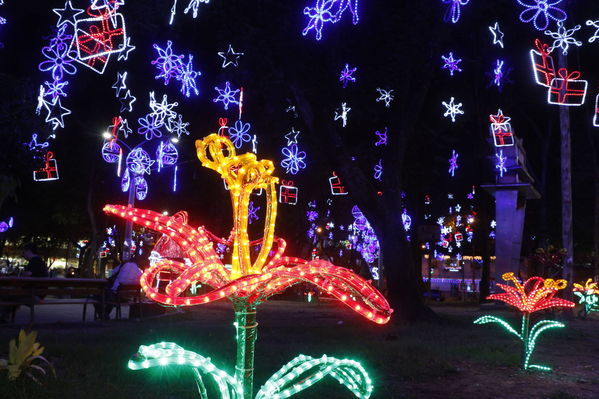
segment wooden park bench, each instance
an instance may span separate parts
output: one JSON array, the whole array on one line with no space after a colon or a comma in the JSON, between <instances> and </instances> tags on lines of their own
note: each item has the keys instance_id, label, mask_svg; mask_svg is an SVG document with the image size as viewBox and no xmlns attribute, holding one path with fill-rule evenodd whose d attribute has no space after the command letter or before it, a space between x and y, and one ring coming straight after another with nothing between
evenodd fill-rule
<instances>
[{"instance_id":1,"label":"wooden park bench","mask_svg":"<svg viewBox=\"0 0 599 399\"><path fill-rule=\"evenodd\" d=\"M82 320L85 322L87 305L99 304L103 308L105 303L104 290L107 285L107 280L101 279L45 278L13 277L0 277L0 306L30 306L30 322L34 322L35 310L36 306L50 305L83 304ZM11 316L13 324L16 311Z\"/></svg>"}]
</instances>

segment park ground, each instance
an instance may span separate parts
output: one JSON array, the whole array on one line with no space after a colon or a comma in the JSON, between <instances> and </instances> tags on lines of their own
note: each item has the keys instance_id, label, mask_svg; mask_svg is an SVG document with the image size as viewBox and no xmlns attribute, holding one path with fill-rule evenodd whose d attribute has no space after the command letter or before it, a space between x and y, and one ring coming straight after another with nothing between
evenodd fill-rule
<instances>
[{"instance_id":1,"label":"park ground","mask_svg":"<svg viewBox=\"0 0 599 399\"><path fill-rule=\"evenodd\" d=\"M485 313L476 306L457 306L448 304L433 307L439 317L438 321L404 324L399 313L385 326L374 325L337 303L324 301L315 304L273 300L258 307L259 328L256 355L256 389L284 364L300 353L313 356L328 355L361 361L375 382L374 399L599 399L599 318L595 315L585 320L567 320L567 328L550 330L540 337L533 362L554 366L551 373L525 372L518 370L520 345L498 325L474 326L472 320ZM54 364L56 375L40 386L25 379L10 383L0 374L0 398L21 399L135 399L175 399L198 398L191 371L182 367L158 368L141 371L127 370L127 361L140 345L169 340L210 358L221 369L232 373L235 353L233 314L229 302L220 302L148 319L81 323L75 322L43 323L32 327L39 332L38 341L46 347L44 355ZM351 393L335 381L324 381L293 397L300 399L322 398L333 399L352 398ZM9 339L17 335L19 326L2 326L0 330L0 357L5 357ZM518 314L503 310L493 312L519 326Z\"/></svg>"}]
</instances>

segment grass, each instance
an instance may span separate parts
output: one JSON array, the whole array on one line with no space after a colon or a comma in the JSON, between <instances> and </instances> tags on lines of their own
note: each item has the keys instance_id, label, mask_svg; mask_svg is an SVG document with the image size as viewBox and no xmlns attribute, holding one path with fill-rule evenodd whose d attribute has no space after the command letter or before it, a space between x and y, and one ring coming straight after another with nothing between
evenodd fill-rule
<instances>
[{"instance_id":1,"label":"grass","mask_svg":"<svg viewBox=\"0 0 599 399\"><path fill-rule=\"evenodd\" d=\"M521 398L582 399L599 397L599 378L594 371L599 365L598 320L568 322L572 328L549 332L541 338L533 360L539 363L548 363L556 369L553 374L525 373L518 370L520 345L497 326L473 326L472 321L478 314L474 308L437 308L441 315L440 322L404 325L396 321L382 327L369 323L336 304L309 305L295 302L272 301L258 308L259 329L256 355L255 390L283 365L300 353L313 356L327 355L358 360L367 368L376 385L373 399L498 398ZM58 376L41 387L26 380L10 383L0 374L0 398L47 399L103 399L138 398L151 399L198 398L190 369L174 367L133 372L126 368L128 358L137 351L139 345L167 340L211 358L218 367L232 374L235 356L233 314L228 304L223 302L152 320L43 326L34 327L39 331L38 339L46 348L45 355L54 365ZM351 394L334 381L328 380L299 394L295 398L350 398ZM18 334L18 328L5 328L0 333L0 354L7 349L9 339ZM507 314L515 323L518 315Z\"/></svg>"}]
</instances>

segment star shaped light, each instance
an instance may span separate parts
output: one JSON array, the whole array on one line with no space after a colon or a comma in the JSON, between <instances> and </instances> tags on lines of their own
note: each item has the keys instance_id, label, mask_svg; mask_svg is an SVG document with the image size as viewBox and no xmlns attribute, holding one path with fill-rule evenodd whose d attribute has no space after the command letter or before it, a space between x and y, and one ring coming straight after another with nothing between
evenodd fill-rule
<instances>
[{"instance_id":1,"label":"star shaped light","mask_svg":"<svg viewBox=\"0 0 599 399\"><path fill-rule=\"evenodd\" d=\"M136 100L136 97L131 95L130 89L129 91L128 89L124 97L119 98L120 104L121 102L120 112L132 112L133 108L133 104Z\"/></svg>"},{"instance_id":2,"label":"star shaped light","mask_svg":"<svg viewBox=\"0 0 599 399\"><path fill-rule=\"evenodd\" d=\"M135 49L136 47L130 44L131 37L127 37L124 44L119 48L121 48L121 52L120 52L118 57L118 61L124 60L128 60L129 53Z\"/></svg>"},{"instance_id":3,"label":"star shaped light","mask_svg":"<svg viewBox=\"0 0 599 399\"><path fill-rule=\"evenodd\" d=\"M61 98L57 97L51 102L45 101L44 105L48 112L47 116L45 121L53 124L53 130L56 130L59 126L64 129L64 116L71 114L71 112L69 109L62 107L60 99Z\"/></svg>"},{"instance_id":4,"label":"star shaped light","mask_svg":"<svg viewBox=\"0 0 599 399\"><path fill-rule=\"evenodd\" d=\"M121 118L121 123L119 124L118 131L123 134L125 138L128 138L128 135L132 133L132 129L129 127L127 119L125 119Z\"/></svg>"},{"instance_id":5,"label":"star shaped light","mask_svg":"<svg viewBox=\"0 0 599 399\"><path fill-rule=\"evenodd\" d=\"M53 9L53 12L59 16L59 20L56 26L59 26L65 23L70 23L74 25L76 21L76 17L85 11L82 9L77 9L72 6L71 0L67 0L63 9L58 9L60 8Z\"/></svg>"},{"instance_id":6,"label":"star shaped light","mask_svg":"<svg viewBox=\"0 0 599 399\"><path fill-rule=\"evenodd\" d=\"M228 46L228 49L225 53L224 51L218 52L218 55L223 58L223 61L222 68L226 68L227 66L232 65L236 67L238 67L238 59L245 54L241 52L237 53L236 53L232 47L230 43Z\"/></svg>"},{"instance_id":7,"label":"star shaped light","mask_svg":"<svg viewBox=\"0 0 599 399\"><path fill-rule=\"evenodd\" d=\"M489 26L489 29L493 36L493 45L497 44L502 48L504 48L504 45L503 40L504 34L500 29L498 22L496 22L494 26Z\"/></svg>"},{"instance_id":8,"label":"star shaped light","mask_svg":"<svg viewBox=\"0 0 599 399\"><path fill-rule=\"evenodd\" d=\"M462 107L462 103L455 104L454 101L454 97L451 97L450 102L448 103L444 101L443 100L442 105L446 107L446 111L443 116L446 117L451 117L452 122L455 122L455 119L456 115L460 114L464 114L464 111L460 108Z\"/></svg>"},{"instance_id":9,"label":"star shaped light","mask_svg":"<svg viewBox=\"0 0 599 399\"><path fill-rule=\"evenodd\" d=\"M294 127L292 127L292 130L284 136L287 141L287 146L289 146L294 143L297 144L297 136L301 133L300 131L296 131Z\"/></svg>"},{"instance_id":10,"label":"star shaped light","mask_svg":"<svg viewBox=\"0 0 599 399\"><path fill-rule=\"evenodd\" d=\"M117 80L111 87L116 90L116 97L118 98L120 95L121 90L127 89L126 82L127 75L127 71L123 72L124 73L117 72Z\"/></svg>"}]
</instances>

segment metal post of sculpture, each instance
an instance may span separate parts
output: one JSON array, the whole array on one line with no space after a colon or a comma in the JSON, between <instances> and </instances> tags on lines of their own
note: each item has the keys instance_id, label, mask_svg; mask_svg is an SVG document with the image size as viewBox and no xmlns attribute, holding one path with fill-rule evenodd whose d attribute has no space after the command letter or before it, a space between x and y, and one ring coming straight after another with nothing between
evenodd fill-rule
<instances>
[{"instance_id":1,"label":"metal post of sculpture","mask_svg":"<svg viewBox=\"0 0 599 399\"><path fill-rule=\"evenodd\" d=\"M149 346L141 346L136 357L128 363L131 370L171 364L193 367L200 397L208 398L200 372L212 376L222 398L249 399L253 397L254 347L257 329L256 307L271 296L297 283L308 282L323 290L371 321L382 325L389 320L392 310L382 294L366 281L346 268L335 266L323 260L308 261L283 255L287 243L274 235L277 208L276 185L279 179L273 176L274 166L270 160L257 160L254 153L237 155L234 145L228 138L212 134L196 143L197 154L203 166L219 172L230 191L234 218L233 229L228 239L220 239L202 226L195 230L180 218L170 217L153 211L106 204L104 211L163 234L177 244L190 260L190 265L163 258L144 271L140 281L142 288L150 299L165 305L176 306L192 306L227 298L232 301L235 313L237 356L234 377L218 369L205 357L185 350L173 343L161 343ZM355 361L324 356L318 359L300 355L272 376L261 388L255 399L287 398L330 375L347 388L358 398L369 398L373 388L371 380L361 365ZM266 213L263 239L250 241L248 234L248 215L251 192L262 189L266 191ZM215 249L216 245L230 247L232 252L231 269L225 268ZM155 279L164 270L177 276L165 288L156 288ZM191 294L190 288L198 283L212 287L213 291L200 295ZM258 246L259 251L251 251Z\"/></svg>"}]
</instances>

